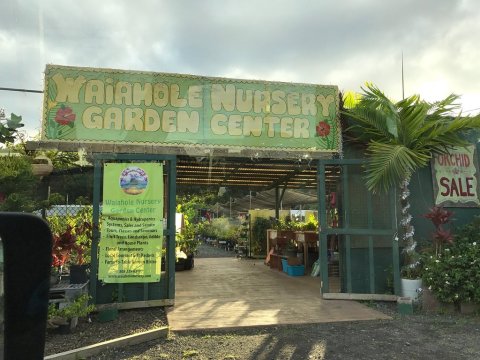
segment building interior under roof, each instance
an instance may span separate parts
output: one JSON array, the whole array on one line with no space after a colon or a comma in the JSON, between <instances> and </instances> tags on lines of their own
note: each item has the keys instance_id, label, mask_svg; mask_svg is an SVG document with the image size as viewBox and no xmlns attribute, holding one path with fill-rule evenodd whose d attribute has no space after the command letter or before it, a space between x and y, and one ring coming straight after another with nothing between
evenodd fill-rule
<instances>
[{"instance_id":1,"label":"building interior under roof","mask_svg":"<svg viewBox=\"0 0 480 360\"><path fill-rule=\"evenodd\" d=\"M254 191L270 190L277 187L291 189L306 189L313 190L317 189L317 160L307 160L253 159L239 158L205 158L199 159L181 156L177 160L177 185L181 186L188 185L200 185L224 187L242 187ZM339 168L333 166L326 169L327 183L327 188L334 187L340 172Z\"/></svg>"},{"instance_id":2,"label":"building interior under roof","mask_svg":"<svg viewBox=\"0 0 480 360\"><path fill-rule=\"evenodd\" d=\"M267 157L263 154L258 157L254 154L242 154L236 157L231 154L218 152L203 153L199 152L195 153L191 148L183 147L184 155L177 155L177 187L180 189L188 187L223 188L242 190L243 194L248 194L249 208L257 208L271 204L275 207L276 200L285 207L292 207L294 203L301 204L312 204L316 202L317 186L317 160L308 155L299 156L292 153L274 153L274 158ZM100 145L82 144L91 163L91 153L121 153L124 148L114 145ZM326 188L327 192L335 191L339 178L341 169L337 166L326 166ZM159 149L140 147L128 147L124 150L129 153L143 153L156 154ZM79 144L70 144L58 143L53 147L63 151L75 151L79 149ZM45 149L52 148L52 144L47 142L30 142L32 148L39 149ZM175 153L175 149L164 148L161 152L170 153ZM317 155L323 158L331 158L331 152ZM89 171L88 166L81 169L76 169L80 172ZM270 202L265 202L265 198L273 198ZM250 204L253 199L258 199L257 203ZM262 193L264 194L263 198L255 195ZM236 203L240 203L240 199L235 199ZM274 189L278 189L278 195Z\"/></svg>"}]
</instances>

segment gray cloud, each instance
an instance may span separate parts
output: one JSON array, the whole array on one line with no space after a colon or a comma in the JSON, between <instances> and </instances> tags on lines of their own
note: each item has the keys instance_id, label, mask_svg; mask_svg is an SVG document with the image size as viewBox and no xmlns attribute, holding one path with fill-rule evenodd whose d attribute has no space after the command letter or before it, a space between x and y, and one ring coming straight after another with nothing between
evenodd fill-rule
<instances>
[{"instance_id":1,"label":"gray cloud","mask_svg":"<svg viewBox=\"0 0 480 360\"><path fill-rule=\"evenodd\" d=\"M401 97L401 52L405 55L406 93L420 93L427 97L443 97L452 92L465 94L465 106L471 108L480 107L478 84L480 72L476 62L480 54L475 37L480 31L480 18L473 0L453 1L442 0L406 1L357 0L340 2L301 1L152 1L91 1L73 2L56 0L38 1L16 0L0 4L0 86L41 89L45 63L220 76L250 77L269 80L335 84L341 89L357 91L365 81L373 81L394 98ZM0 106L24 115L29 129L39 128L41 96L0 92Z\"/></svg>"}]
</instances>

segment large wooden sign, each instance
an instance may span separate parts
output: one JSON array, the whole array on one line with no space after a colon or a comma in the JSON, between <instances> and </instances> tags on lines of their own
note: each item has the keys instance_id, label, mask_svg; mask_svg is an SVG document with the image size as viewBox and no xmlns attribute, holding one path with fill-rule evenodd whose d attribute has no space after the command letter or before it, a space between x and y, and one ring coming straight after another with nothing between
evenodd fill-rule
<instances>
[{"instance_id":1,"label":"large wooden sign","mask_svg":"<svg viewBox=\"0 0 480 360\"><path fill-rule=\"evenodd\" d=\"M432 173L434 188L435 204L451 207L476 207L480 206L479 195L477 160L476 156L475 145L452 149L449 154L436 155L432 161Z\"/></svg>"},{"instance_id":2,"label":"large wooden sign","mask_svg":"<svg viewBox=\"0 0 480 360\"><path fill-rule=\"evenodd\" d=\"M314 152L337 152L340 148L340 129L338 115L339 98L337 87L316 85L229 79L173 74L48 65L45 72L45 84L42 140L61 142L134 144L164 146L177 146L205 148L277 150Z\"/></svg>"}]
</instances>

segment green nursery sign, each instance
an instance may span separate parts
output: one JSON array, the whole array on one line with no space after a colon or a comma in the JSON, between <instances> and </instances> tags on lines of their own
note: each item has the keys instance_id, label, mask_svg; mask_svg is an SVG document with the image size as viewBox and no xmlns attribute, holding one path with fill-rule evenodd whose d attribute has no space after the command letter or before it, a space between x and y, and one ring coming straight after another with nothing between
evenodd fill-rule
<instances>
[{"instance_id":1,"label":"green nursery sign","mask_svg":"<svg viewBox=\"0 0 480 360\"><path fill-rule=\"evenodd\" d=\"M338 115L339 98L336 86L241 80L161 73L47 65L45 73L45 84L43 118L43 140L74 142L108 142L170 146L190 146L212 148L275 150L291 150L317 152L337 152L340 147L340 129Z\"/></svg>"},{"instance_id":2,"label":"green nursery sign","mask_svg":"<svg viewBox=\"0 0 480 360\"><path fill-rule=\"evenodd\" d=\"M102 211L101 239L99 245L99 279L107 283L158 282L160 278L161 268L161 255L163 235L163 175L162 164L154 163L106 163L104 169L104 193Z\"/></svg>"}]
</instances>

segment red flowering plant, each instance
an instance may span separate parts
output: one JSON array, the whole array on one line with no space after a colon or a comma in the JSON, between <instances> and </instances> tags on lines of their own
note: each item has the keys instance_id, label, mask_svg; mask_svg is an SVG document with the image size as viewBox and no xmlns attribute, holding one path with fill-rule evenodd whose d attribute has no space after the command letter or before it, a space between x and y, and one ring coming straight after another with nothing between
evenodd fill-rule
<instances>
[{"instance_id":1,"label":"red flowering plant","mask_svg":"<svg viewBox=\"0 0 480 360\"><path fill-rule=\"evenodd\" d=\"M435 231L433 232L432 237L435 249L435 253L437 256L442 253L442 249L444 244L452 244L454 238L452 234L450 229L444 229L442 226L449 223L454 213L443 208L443 206L435 206L430 209L428 213L423 215L425 218L430 219L435 227Z\"/></svg>"},{"instance_id":2,"label":"red flowering plant","mask_svg":"<svg viewBox=\"0 0 480 360\"><path fill-rule=\"evenodd\" d=\"M82 265L89 261L90 252L93 228L91 220L92 207L88 207L81 210L74 216L69 215L65 216L48 216L47 221L49 222L52 233L53 240L52 253L52 267L57 270L61 270L63 266L69 264Z\"/></svg>"},{"instance_id":3,"label":"red flowering plant","mask_svg":"<svg viewBox=\"0 0 480 360\"><path fill-rule=\"evenodd\" d=\"M69 261L71 257L73 252L76 252L79 264L83 263L83 250L81 246L77 242L77 236L75 233L73 228L68 224L66 228L63 232L54 232L53 235L52 258L52 266L57 267L62 267Z\"/></svg>"}]
</instances>

